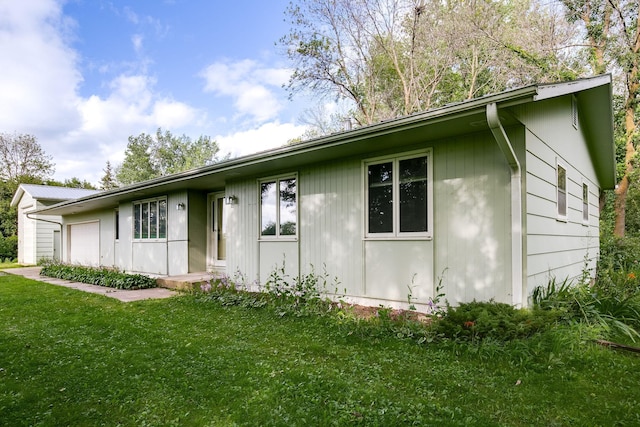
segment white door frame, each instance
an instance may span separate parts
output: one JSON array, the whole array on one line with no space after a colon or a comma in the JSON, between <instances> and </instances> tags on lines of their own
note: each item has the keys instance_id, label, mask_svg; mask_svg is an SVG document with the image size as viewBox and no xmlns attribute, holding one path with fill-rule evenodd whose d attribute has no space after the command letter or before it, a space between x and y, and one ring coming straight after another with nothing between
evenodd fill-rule
<instances>
[{"instance_id":1,"label":"white door frame","mask_svg":"<svg viewBox=\"0 0 640 427\"><path fill-rule=\"evenodd\" d=\"M220 239L222 238L222 244L225 244L226 238L224 237L226 227L227 217L226 219L227 210L225 209L224 192L216 192L207 195L207 270L222 269L226 268L226 250L221 255L220 246ZM221 225L219 219L223 220Z\"/></svg>"}]
</instances>

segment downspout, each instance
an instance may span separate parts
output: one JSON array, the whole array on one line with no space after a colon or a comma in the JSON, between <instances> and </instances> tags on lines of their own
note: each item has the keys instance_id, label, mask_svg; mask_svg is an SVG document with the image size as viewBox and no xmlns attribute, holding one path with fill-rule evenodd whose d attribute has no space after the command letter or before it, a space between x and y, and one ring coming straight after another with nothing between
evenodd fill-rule
<instances>
[{"instance_id":1,"label":"downspout","mask_svg":"<svg viewBox=\"0 0 640 427\"><path fill-rule=\"evenodd\" d=\"M60 227L60 231L61 235L60 237L62 243L62 236L63 224L60 222L53 221L35 217L33 217L29 216L36 213L30 212L28 212L24 214L27 218L32 220L46 222L58 225ZM60 259L62 259L62 254L60 254ZM60 248L61 253L62 252L62 248ZM36 256L36 262L37 260L37 254Z\"/></svg>"},{"instance_id":2,"label":"downspout","mask_svg":"<svg viewBox=\"0 0 640 427\"><path fill-rule=\"evenodd\" d=\"M54 221L44 219L40 218L33 217L29 216L36 213L30 212L32 213L27 213L25 214L28 219L32 219L33 220L46 222L54 224L59 225L61 230L62 230L62 223Z\"/></svg>"},{"instance_id":3,"label":"downspout","mask_svg":"<svg viewBox=\"0 0 640 427\"><path fill-rule=\"evenodd\" d=\"M511 221L512 225L511 234L511 247L512 305L520 307L527 303L523 300L523 234L522 211L522 196L521 167L510 141L500 121L497 105L496 103L490 103L486 107L487 122L495 140L503 153L510 167L511 175L510 185L511 191Z\"/></svg>"}]
</instances>

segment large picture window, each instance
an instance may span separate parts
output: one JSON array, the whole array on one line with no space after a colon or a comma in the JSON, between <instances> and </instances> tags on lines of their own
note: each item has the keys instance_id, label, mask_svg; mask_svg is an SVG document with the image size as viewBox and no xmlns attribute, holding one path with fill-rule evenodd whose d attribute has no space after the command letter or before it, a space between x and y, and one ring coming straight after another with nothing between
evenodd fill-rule
<instances>
[{"instance_id":1,"label":"large picture window","mask_svg":"<svg viewBox=\"0 0 640 427\"><path fill-rule=\"evenodd\" d=\"M167 203L166 199L157 199L134 203L134 239L166 239L167 233Z\"/></svg>"},{"instance_id":2,"label":"large picture window","mask_svg":"<svg viewBox=\"0 0 640 427\"><path fill-rule=\"evenodd\" d=\"M261 229L261 236L266 237L295 237L297 234L297 181L295 177L285 177L260 182Z\"/></svg>"},{"instance_id":3,"label":"large picture window","mask_svg":"<svg viewBox=\"0 0 640 427\"><path fill-rule=\"evenodd\" d=\"M429 163L429 153L423 153L366 162L366 192L367 214L366 236L371 237L430 236L429 200L430 196Z\"/></svg>"}]
</instances>

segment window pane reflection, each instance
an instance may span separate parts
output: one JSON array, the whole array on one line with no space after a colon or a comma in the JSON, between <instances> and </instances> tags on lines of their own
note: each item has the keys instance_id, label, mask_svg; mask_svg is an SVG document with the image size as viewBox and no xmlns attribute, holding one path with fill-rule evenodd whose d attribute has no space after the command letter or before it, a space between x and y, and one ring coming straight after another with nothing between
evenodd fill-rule
<instances>
[{"instance_id":1,"label":"window pane reflection","mask_svg":"<svg viewBox=\"0 0 640 427\"><path fill-rule=\"evenodd\" d=\"M402 160L399 163L400 183L399 193L400 201L400 232L427 232L427 156L412 159Z\"/></svg>"},{"instance_id":2,"label":"window pane reflection","mask_svg":"<svg viewBox=\"0 0 640 427\"><path fill-rule=\"evenodd\" d=\"M392 175L393 169L392 162L372 165L368 166L368 185L369 233L389 233L393 232L393 180Z\"/></svg>"},{"instance_id":3,"label":"window pane reflection","mask_svg":"<svg viewBox=\"0 0 640 427\"><path fill-rule=\"evenodd\" d=\"M291 179L281 180L280 183L280 235L296 235L296 180L292 177Z\"/></svg>"},{"instance_id":4,"label":"window pane reflection","mask_svg":"<svg viewBox=\"0 0 640 427\"><path fill-rule=\"evenodd\" d=\"M266 182L261 184L261 235L266 236L276 236L276 182Z\"/></svg>"}]
</instances>

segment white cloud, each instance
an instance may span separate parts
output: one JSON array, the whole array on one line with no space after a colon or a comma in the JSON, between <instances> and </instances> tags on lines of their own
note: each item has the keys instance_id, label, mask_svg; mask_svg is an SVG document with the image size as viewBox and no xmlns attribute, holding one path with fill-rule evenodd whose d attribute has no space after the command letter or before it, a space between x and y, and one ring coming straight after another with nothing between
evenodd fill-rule
<instances>
[{"instance_id":1,"label":"white cloud","mask_svg":"<svg viewBox=\"0 0 640 427\"><path fill-rule=\"evenodd\" d=\"M59 180L76 177L98 183L107 160L114 164L122 162L129 135L154 132L159 126L176 134L186 133L193 137L218 133L217 140L223 153L239 156L280 146L304 133L305 127L277 121L277 114L283 108L284 96L278 93L289 75L289 70L265 66L253 60L215 62L200 73L205 79L205 90L216 95L230 98L237 117L252 118L259 127L236 132L227 129L235 122L225 115L211 117L204 111L163 93L156 78L147 74L144 67L131 67L140 71L110 76L101 85L107 92L82 94L79 89L84 82L79 63L83 60L71 44L75 23L64 16L60 0L0 1L0 132L14 132L32 134L36 137L46 153L52 155L56 166L55 178ZM139 54L146 40L140 33L134 33L128 39ZM125 9L126 19L143 24L145 18ZM112 71L108 64L104 64L106 77ZM221 126L213 131L211 125Z\"/></svg>"},{"instance_id":2,"label":"white cloud","mask_svg":"<svg viewBox=\"0 0 640 427\"><path fill-rule=\"evenodd\" d=\"M276 91L281 90L281 85L287 81L290 70L264 67L256 61L247 59L233 62L229 61L216 62L208 66L200 74L205 80L204 92L211 92L219 96L225 96L233 99L233 103L239 115L249 115L259 122L263 122L274 119L283 108L282 102Z\"/></svg>"},{"instance_id":3,"label":"white cloud","mask_svg":"<svg viewBox=\"0 0 640 427\"><path fill-rule=\"evenodd\" d=\"M233 157L242 156L257 152L279 147L284 145L291 139L301 136L305 132L305 127L287 123L271 122L262 125L257 128L238 132L223 136L219 135L214 138L218 144L223 155L229 153Z\"/></svg>"},{"instance_id":4,"label":"white cloud","mask_svg":"<svg viewBox=\"0 0 640 427\"><path fill-rule=\"evenodd\" d=\"M135 52L139 54L142 50L144 37L140 34L134 34L132 37L132 42Z\"/></svg>"},{"instance_id":5,"label":"white cloud","mask_svg":"<svg viewBox=\"0 0 640 427\"><path fill-rule=\"evenodd\" d=\"M31 1L27 2L0 2L0 73L0 131L21 131L25 126L38 132L60 132L67 126L78 122L79 116L76 109L78 100L74 92L83 79L76 68L77 55L65 43L64 36L68 22L62 17L59 5L52 1Z\"/></svg>"}]
</instances>

